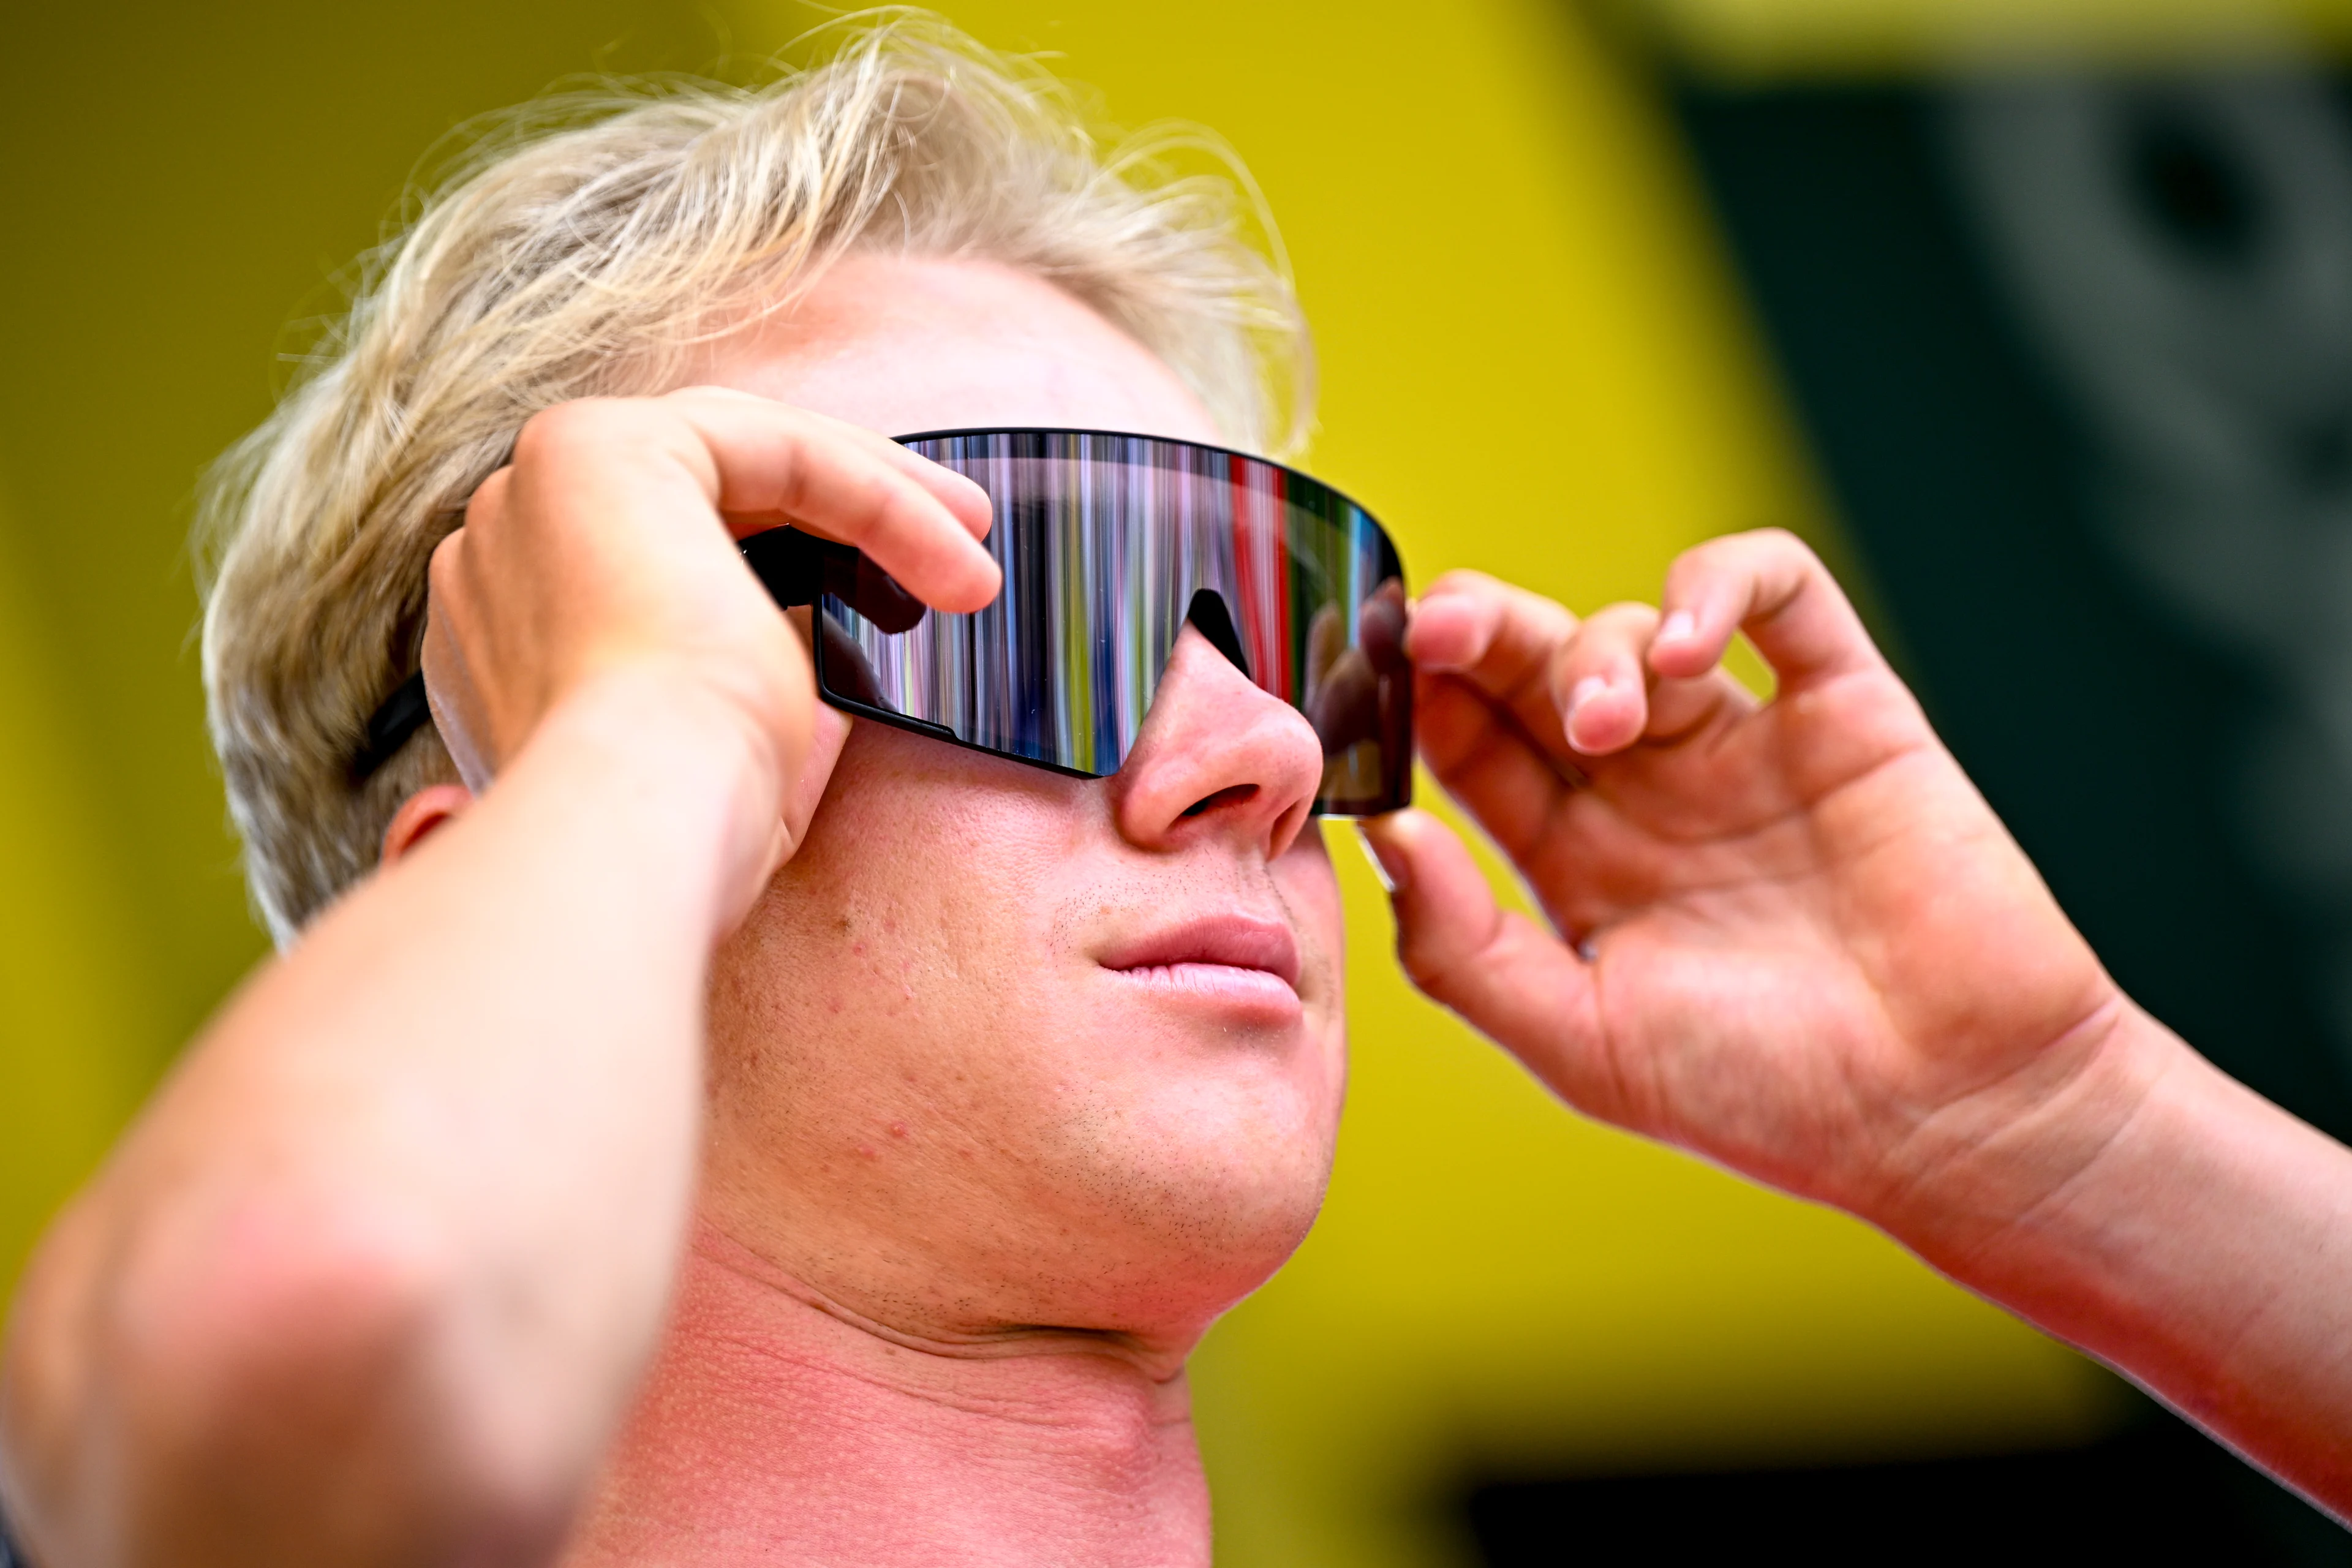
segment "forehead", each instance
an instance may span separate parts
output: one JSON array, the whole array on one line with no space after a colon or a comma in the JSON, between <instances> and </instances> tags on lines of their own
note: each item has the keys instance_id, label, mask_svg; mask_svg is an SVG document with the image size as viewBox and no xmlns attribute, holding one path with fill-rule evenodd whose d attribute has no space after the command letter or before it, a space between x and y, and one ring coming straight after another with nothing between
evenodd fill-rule
<instances>
[{"instance_id":1,"label":"forehead","mask_svg":"<svg viewBox=\"0 0 2352 1568\"><path fill-rule=\"evenodd\" d=\"M1216 443L1221 437L1204 406L1154 354L1074 297L1032 275L993 262L854 254L836 263L793 309L719 346L698 370L698 379L759 394L891 435L945 428L1027 426L1104 428Z\"/></svg>"}]
</instances>

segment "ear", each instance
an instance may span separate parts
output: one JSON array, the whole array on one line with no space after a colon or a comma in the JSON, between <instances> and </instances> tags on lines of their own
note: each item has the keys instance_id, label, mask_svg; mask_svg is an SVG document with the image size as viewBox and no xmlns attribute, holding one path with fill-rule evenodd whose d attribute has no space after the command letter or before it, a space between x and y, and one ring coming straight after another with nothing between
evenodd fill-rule
<instances>
[{"instance_id":1,"label":"ear","mask_svg":"<svg viewBox=\"0 0 2352 1568\"><path fill-rule=\"evenodd\" d=\"M430 834L459 816L472 804L473 794L460 784L440 784L425 788L404 802L385 829L381 850L381 865L388 867L395 863Z\"/></svg>"}]
</instances>

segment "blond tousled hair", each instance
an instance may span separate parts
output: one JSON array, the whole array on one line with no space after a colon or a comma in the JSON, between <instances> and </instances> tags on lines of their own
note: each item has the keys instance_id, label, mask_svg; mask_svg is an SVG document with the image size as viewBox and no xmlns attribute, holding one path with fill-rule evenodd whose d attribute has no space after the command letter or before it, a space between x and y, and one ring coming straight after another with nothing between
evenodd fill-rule
<instances>
[{"instance_id":1,"label":"blond tousled hair","mask_svg":"<svg viewBox=\"0 0 2352 1568\"><path fill-rule=\"evenodd\" d=\"M1309 413L1311 356L1277 240L1240 165L1183 174L1181 153L1218 149L1200 134L1163 132L1101 150L1069 93L1033 62L994 55L924 13L891 11L843 25L829 61L750 90L679 81L613 85L541 100L482 138L368 266L352 307L270 417L220 461L206 485L200 531L208 579L202 646L211 726L257 908L280 944L375 863L383 833L401 799L457 772L429 724L363 779L354 763L370 714L416 668L429 556L534 412L579 396L665 390L715 330L787 308L834 258L855 249L987 259L1027 270L1065 289L1154 351L1203 401L1233 445L1280 455L1298 443Z\"/></svg>"}]
</instances>

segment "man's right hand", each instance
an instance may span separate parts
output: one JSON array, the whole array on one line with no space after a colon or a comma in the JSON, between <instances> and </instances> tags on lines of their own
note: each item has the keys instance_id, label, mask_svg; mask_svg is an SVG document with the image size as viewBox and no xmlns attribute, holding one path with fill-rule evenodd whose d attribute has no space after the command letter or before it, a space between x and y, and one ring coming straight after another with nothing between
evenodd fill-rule
<instances>
[{"instance_id":1,"label":"man's right hand","mask_svg":"<svg viewBox=\"0 0 2352 1568\"><path fill-rule=\"evenodd\" d=\"M552 710L572 695L613 679L656 678L680 704L707 700L741 728L766 785L746 798L776 803L753 832L766 862L747 867L748 894L797 843L845 728L836 721L811 738L818 714L806 652L732 548L732 538L784 523L860 548L922 600L945 611L975 611L995 595L1001 574L979 541L990 525L989 500L978 485L875 433L739 391L701 386L655 397L579 400L541 412L521 429L511 463L488 478L434 556L424 666L436 723L468 786L478 795Z\"/></svg>"},{"instance_id":2,"label":"man's right hand","mask_svg":"<svg viewBox=\"0 0 2352 1568\"><path fill-rule=\"evenodd\" d=\"M857 546L935 606L976 609L997 589L980 489L875 434L746 394L701 388L653 398L578 401L540 414L434 558L425 668L438 724L479 801L316 919L291 954L260 971L193 1047L99 1177L53 1228L18 1292L0 1395L0 1461L13 1517L46 1561L240 1564L548 1559L656 1340L698 1175L706 1008L714 944L800 839L845 728L814 700L807 657L730 537L786 522Z\"/></svg>"}]
</instances>

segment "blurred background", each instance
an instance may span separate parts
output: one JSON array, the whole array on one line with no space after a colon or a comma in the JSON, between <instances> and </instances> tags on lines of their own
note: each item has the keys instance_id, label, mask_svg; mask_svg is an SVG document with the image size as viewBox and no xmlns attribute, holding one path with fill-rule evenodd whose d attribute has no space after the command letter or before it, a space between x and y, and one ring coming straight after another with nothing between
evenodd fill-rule
<instances>
[{"instance_id":1,"label":"blurred background","mask_svg":"<svg viewBox=\"0 0 2352 1568\"><path fill-rule=\"evenodd\" d=\"M1780 522L1812 538L1852 585L1947 736L2126 985L2229 1070L2339 1136L2352 1130L2352 5L2161 0L972 0L945 9L990 45L1047 54L1117 126L1175 117L1213 125L1247 159L1281 222L1324 355L1322 427L1306 461L1391 524L1417 578L1475 564L1585 607L1654 592L1676 550L1721 531ZM1290 1268L1214 1331L1195 1368L1223 1563L1378 1568L1795 1552L1814 1561L2352 1562L2352 1539L2090 1363L1948 1285L1869 1229L1562 1114L1501 1058L1408 991L1389 958L1386 910L1352 850L1339 844L1355 937L1355 1086L1328 1215ZM198 470L264 412L431 147L469 120L585 73L688 70L745 80L823 15L795 0L383 0L372 6L109 0L0 17L0 1289L188 1037L266 949L246 907L201 719L185 534Z\"/></svg>"}]
</instances>

